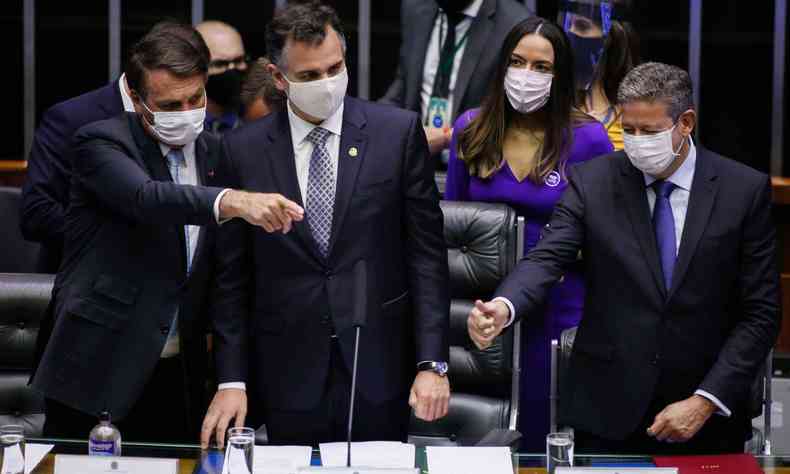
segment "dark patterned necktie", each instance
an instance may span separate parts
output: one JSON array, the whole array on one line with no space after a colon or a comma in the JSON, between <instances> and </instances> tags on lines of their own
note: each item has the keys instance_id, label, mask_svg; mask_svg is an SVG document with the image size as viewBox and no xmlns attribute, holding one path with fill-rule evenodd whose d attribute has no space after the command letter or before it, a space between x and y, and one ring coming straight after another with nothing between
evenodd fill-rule
<instances>
[{"instance_id":1,"label":"dark patterned necktie","mask_svg":"<svg viewBox=\"0 0 790 474\"><path fill-rule=\"evenodd\" d=\"M332 225L336 185L334 171L329 153L326 148L326 142L332 132L317 126L310 133L307 138L314 146L310 159L306 203L306 215L309 227L322 256L326 258L328 251Z\"/></svg>"}]
</instances>

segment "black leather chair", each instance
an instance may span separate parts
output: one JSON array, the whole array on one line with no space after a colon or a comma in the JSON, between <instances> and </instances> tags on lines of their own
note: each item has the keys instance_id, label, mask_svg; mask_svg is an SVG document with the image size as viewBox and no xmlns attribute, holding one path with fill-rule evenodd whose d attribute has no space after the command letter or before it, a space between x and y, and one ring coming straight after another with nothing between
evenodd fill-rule
<instances>
[{"instance_id":1,"label":"black leather chair","mask_svg":"<svg viewBox=\"0 0 790 474\"><path fill-rule=\"evenodd\" d=\"M491 347L484 351L477 350L469 338L467 330L467 317L476 299L489 299L500 281L513 269L518 257L523 251L523 220L518 219L514 211L505 205L485 203L443 201L441 205L444 215L444 230L448 251L451 291L450 340L450 380L452 391L448 416L430 424L412 417L409 440L418 446L433 445L473 445L494 429L515 429L518 411L520 324L513 325L499 337Z\"/></svg>"},{"instance_id":2,"label":"black leather chair","mask_svg":"<svg viewBox=\"0 0 790 474\"><path fill-rule=\"evenodd\" d=\"M40 249L39 244L26 241L20 233L19 212L21 197L21 189L11 187L0 187L0 216L3 220L3 229L0 241L0 272L15 273L34 273Z\"/></svg>"},{"instance_id":3,"label":"black leather chair","mask_svg":"<svg viewBox=\"0 0 790 474\"><path fill-rule=\"evenodd\" d=\"M754 427L752 440L746 443L745 451L754 454L771 455L770 433L771 429L771 408L772 400L771 395L773 350L768 355L765 365L758 373L752 387L750 399L750 410L752 419L760 417L764 412L765 414L762 431ZM559 340L553 340L551 344L551 426L552 432L561 431L569 431L568 427L557 426L559 400L563 393L567 393L568 375L569 364L577 331L576 326L562 332Z\"/></svg>"},{"instance_id":4,"label":"black leather chair","mask_svg":"<svg viewBox=\"0 0 790 474\"><path fill-rule=\"evenodd\" d=\"M32 437L41 436L44 420L44 405L42 396L28 386L37 336L41 320L51 297L54 276L39 274L16 274L0 273L0 425L11 424L19 424L25 427L26 435Z\"/></svg>"}]
</instances>

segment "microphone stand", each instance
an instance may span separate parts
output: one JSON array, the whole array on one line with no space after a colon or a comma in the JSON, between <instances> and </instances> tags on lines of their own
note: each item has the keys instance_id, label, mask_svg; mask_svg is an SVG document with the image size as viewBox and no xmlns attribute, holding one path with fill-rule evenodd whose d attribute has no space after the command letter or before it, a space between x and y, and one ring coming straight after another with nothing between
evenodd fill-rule
<instances>
[{"instance_id":1,"label":"microphone stand","mask_svg":"<svg viewBox=\"0 0 790 474\"><path fill-rule=\"evenodd\" d=\"M352 435L356 390L356 383L358 368L358 359L361 329L365 324L367 313L367 278L366 263L363 259L354 264L353 272L355 284L355 290L353 312L353 327L355 327L355 339L352 378L350 393L350 400L347 433L347 467L351 468L351 451Z\"/></svg>"}]
</instances>

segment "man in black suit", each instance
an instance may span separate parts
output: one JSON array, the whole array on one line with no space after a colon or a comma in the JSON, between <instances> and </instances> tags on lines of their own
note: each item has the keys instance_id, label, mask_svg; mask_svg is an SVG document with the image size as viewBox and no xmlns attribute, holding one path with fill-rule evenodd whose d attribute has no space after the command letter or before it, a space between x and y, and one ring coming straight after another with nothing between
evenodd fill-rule
<instances>
[{"instance_id":1,"label":"man in black suit","mask_svg":"<svg viewBox=\"0 0 790 474\"><path fill-rule=\"evenodd\" d=\"M221 446L226 428L233 417L238 425L244 424L249 390L255 420L266 422L270 439L274 444L311 444L345 439L354 338L350 317L355 287L352 269L359 261L365 261L370 309L361 339L354 440L406 440L410 403L418 417L431 421L445 415L450 392L447 378L449 306L447 260L439 198L427 160L427 144L417 114L344 96L348 80L341 23L333 9L317 2L288 5L267 28L267 47L273 63L269 66L278 88L289 96L287 107L224 137L232 187L278 193L305 207L305 220L292 233L267 235L241 222L228 222L220 234L217 310L214 321L219 389L203 423L202 443L206 446L214 433Z\"/></svg>"},{"instance_id":2,"label":"man in black suit","mask_svg":"<svg viewBox=\"0 0 790 474\"><path fill-rule=\"evenodd\" d=\"M545 230L542 239L500 287L491 303L478 302L469 319L470 336L483 347L514 317L527 317L537 311L547 291L583 251L587 292L584 315L577 334L571 361L568 390L561 399L560 421L575 428L579 450L633 453L707 453L742 452L751 431L748 403L750 388L779 333L778 284L769 177L745 166L694 146L690 136L696 122L690 77L680 68L649 62L630 71L619 88L619 101L622 105L625 151L598 158L571 170L570 185Z\"/></svg>"},{"instance_id":3,"label":"man in black suit","mask_svg":"<svg viewBox=\"0 0 790 474\"><path fill-rule=\"evenodd\" d=\"M403 0L401 7L401 36L400 59L395 78L380 102L415 111L420 113L432 155L449 146L450 136L448 132L457 116L464 111L477 107L488 92L496 61L496 55L486 53L500 50L506 36L515 25L528 17L529 13L522 3L514 0Z\"/></svg>"},{"instance_id":4,"label":"man in black suit","mask_svg":"<svg viewBox=\"0 0 790 474\"><path fill-rule=\"evenodd\" d=\"M46 396L46 437L85 438L101 412L108 411L119 426L125 440L173 442L195 440L205 404L207 355L205 306L213 276L216 221L239 217L273 230L276 216L288 211L299 220L301 209L279 196L250 194L216 187L215 170L220 167L220 143L203 129L208 50L197 32L191 26L167 24L149 33L132 48L126 76L136 112L89 124L77 131L72 165L71 198L65 218L64 260L56 279L51 310L54 327L31 383Z\"/></svg>"},{"instance_id":5,"label":"man in black suit","mask_svg":"<svg viewBox=\"0 0 790 474\"><path fill-rule=\"evenodd\" d=\"M23 186L20 213L21 230L25 239L42 243L36 270L42 273L56 273L62 258L66 209L68 205L71 163L73 147L72 137L79 128L86 124L116 116L124 111L134 111L129 98L128 109L122 96L128 94L125 77L121 76L119 80L79 96L54 105L44 113L35 134L28 160L27 177Z\"/></svg>"}]
</instances>

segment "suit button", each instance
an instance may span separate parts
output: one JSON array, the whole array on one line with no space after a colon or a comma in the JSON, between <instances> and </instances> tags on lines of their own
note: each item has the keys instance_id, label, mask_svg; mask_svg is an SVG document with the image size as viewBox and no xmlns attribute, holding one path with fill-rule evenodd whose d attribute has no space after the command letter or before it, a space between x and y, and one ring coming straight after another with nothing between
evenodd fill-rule
<instances>
[{"instance_id":1,"label":"suit button","mask_svg":"<svg viewBox=\"0 0 790 474\"><path fill-rule=\"evenodd\" d=\"M171 327L164 325L160 327L161 333L164 335L168 335Z\"/></svg>"}]
</instances>

